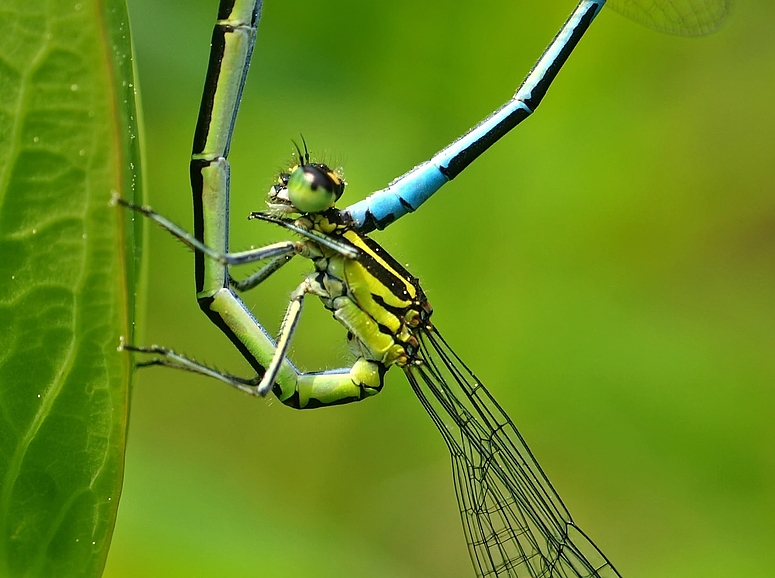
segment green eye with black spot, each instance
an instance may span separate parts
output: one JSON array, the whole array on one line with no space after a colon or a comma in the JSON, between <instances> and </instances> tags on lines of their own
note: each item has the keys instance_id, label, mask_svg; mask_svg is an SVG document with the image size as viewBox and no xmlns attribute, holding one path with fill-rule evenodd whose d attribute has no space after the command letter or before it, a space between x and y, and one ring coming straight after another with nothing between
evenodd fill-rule
<instances>
[{"instance_id":1,"label":"green eye with black spot","mask_svg":"<svg viewBox=\"0 0 775 578\"><path fill-rule=\"evenodd\" d=\"M288 198L293 206L301 212L306 213L313 213L320 212L332 207L342 194L344 189L345 182L325 165L316 163L307 163L296 167L291 174L287 183Z\"/></svg>"}]
</instances>

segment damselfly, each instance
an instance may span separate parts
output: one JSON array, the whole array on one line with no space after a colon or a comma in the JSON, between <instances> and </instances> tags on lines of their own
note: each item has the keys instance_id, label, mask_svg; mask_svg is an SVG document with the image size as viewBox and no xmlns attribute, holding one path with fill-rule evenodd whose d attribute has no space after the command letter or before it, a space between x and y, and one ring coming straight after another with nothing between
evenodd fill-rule
<instances>
[{"instance_id":1,"label":"damselfly","mask_svg":"<svg viewBox=\"0 0 775 578\"><path fill-rule=\"evenodd\" d=\"M301 409L359 401L380 392L385 373L393 364L403 369L414 391L443 436L452 456L454 482L469 550L478 576L557 577L614 577L620 574L574 521L513 424L484 386L445 342L431 321L432 310L418 281L368 235L414 210L507 132L535 110L558 71L604 4L604 0L582 0L512 99L461 138L370 197L341 210L334 208L346 185L340 172L311 159L306 143L297 148L297 162L280 176L269 192L268 211L252 213L249 217L282 227L301 239L230 254L228 246L229 175L228 153L236 115L253 48L261 6L260 0L222 0L212 39L210 62L196 130L190 170L196 212L193 236L149 209L116 199L120 203L147 216L195 250L197 297L204 312L231 340L257 373L248 379L218 371L165 348L122 345L126 350L157 355L137 366L166 365L214 377L246 393L263 396L272 391L284 404ZM310 373L300 372L286 357L306 295L317 295L348 331L348 341L356 362L348 369ZM691 34L711 32L726 14L727 0L621 0L617 5L624 12L661 30ZM298 255L313 261L314 269L294 291L275 343L236 294L254 288ZM265 263L256 273L238 281L231 276L230 267L255 262Z\"/></svg>"}]
</instances>

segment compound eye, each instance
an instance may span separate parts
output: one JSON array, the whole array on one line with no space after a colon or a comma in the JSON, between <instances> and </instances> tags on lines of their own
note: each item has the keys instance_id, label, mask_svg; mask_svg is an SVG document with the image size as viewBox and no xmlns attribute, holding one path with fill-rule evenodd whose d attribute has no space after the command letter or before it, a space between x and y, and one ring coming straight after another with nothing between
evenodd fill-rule
<instances>
[{"instance_id":1,"label":"compound eye","mask_svg":"<svg viewBox=\"0 0 775 578\"><path fill-rule=\"evenodd\" d=\"M343 191L344 184L326 165L309 163L294 168L287 183L288 197L293 206L303 213L314 213L323 211L333 206Z\"/></svg>"}]
</instances>

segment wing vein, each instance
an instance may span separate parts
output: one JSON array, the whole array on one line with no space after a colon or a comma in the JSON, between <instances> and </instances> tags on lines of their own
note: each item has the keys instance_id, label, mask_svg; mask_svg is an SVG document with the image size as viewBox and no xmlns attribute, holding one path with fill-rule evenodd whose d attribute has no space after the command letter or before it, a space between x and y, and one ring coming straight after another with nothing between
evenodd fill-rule
<instances>
[{"instance_id":1,"label":"wing vein","mask_svg":"<svg viewBox=\"0 0 775 578\"><path fill-rule=\"evenodd\" d=\"M498 577L521 578L622 578L609 561L587 536L579 529L515 426L481 382L454 352L433 327L420 334L419 363L407 366L405 370L411 386L442 435L451 455L453 479L465 536L477 576L484 578Z\"/></svg>"}]
</instances>

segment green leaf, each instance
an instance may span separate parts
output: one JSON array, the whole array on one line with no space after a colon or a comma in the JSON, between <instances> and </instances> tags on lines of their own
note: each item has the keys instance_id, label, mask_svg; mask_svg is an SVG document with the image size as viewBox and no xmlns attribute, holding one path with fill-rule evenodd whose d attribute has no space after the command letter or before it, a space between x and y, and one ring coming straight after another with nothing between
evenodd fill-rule
<instances>
[{"instance_id":1,"label":"green leaf","mask_svg":"<svg viewBox=\"0 0 775 578\"><path fill-rule=\"evenodd\" d=\"M141 224L108 204L113 190L126 198L140 198L140 150L128 23L124 0L0 0L0 576L100 576L114 526L121 486L127 422L130 370L128 357L116 351L120 334L131 339L140 261Z\"/></svg>"}]
</instances>

